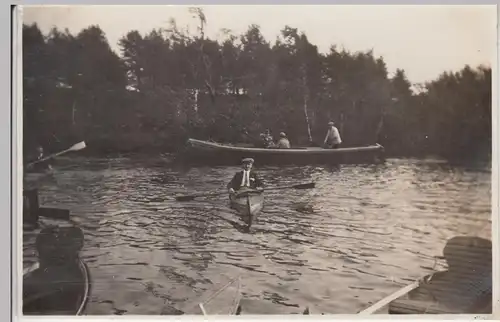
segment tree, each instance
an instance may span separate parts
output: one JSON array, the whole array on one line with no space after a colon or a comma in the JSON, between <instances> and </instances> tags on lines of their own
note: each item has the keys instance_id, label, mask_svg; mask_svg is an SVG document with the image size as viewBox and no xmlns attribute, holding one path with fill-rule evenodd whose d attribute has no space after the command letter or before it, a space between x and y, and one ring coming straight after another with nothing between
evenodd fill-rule
<instances>
[{"instance_id":1,"label":"tree","mask_svg":"<svg viewBox=\"0 0 500 322\"><path fill-rule=\"evenodd\" d=\"M143 151L169 148L175 150L184 145L186 136L235 143L255 141L260 131L269 128L275 133L285 131L295 146L320 142L324 138L327 122L332 119L337 123L345 146L357 146L378 143L384 144L389 155L408 156L440 155L452 159L464 159L470 156L487 158L491 153L491 69L481 66L475 69L467 66L459 72L445 72L439 78L422 86L418 93L414 93L404 70L398 69L390 78L383 57L376 57L372 50L354 52L332 45L328 53L321 54L305 33L286 25L273 45L264 38L258 25L250 25L241 36L224 29L222 39L212 39L206 35L207 18L200 8L191 8L190 12L196 20L197 29L193 34L187 29L180 29L172 18L168 28L154 29L142 35L134 29L119 40L121 57L112 51L102 30L97 26L89 26L75 35L55 28L44 37L36 25L23 25L25 105L24 109L25 137L37 137L44 142L52 142L70 132L81 132L95 151Z\"/></svg>"},{"instance_id":2,"label":"tree","mask_svg":"<svg viewBox=\"0 0 500 322\"><path fill-rule=\"evenodd\" d=\"M78 51L79 53L77 57L78 74L81 75L81 83L84 89L90 91L123 90L127 84L124 65L116 54L111 49L103 31L97 26L91 26L81 31L76 37Z\"/></svg>"},{"instance_id":3,"label":"tree","mask_svg":"<svg viewBox=\"0 0 500 322\"><path fill-rule=\"evenodd\" d=\"M134 30L129 32L119 40L119 45L121 49L122 59L127 71L126 72L129 86L140 91L142 88L142 77L146 60L144 52L145 43L141 35L137 30Z\"/></svg>"}]
</instances>

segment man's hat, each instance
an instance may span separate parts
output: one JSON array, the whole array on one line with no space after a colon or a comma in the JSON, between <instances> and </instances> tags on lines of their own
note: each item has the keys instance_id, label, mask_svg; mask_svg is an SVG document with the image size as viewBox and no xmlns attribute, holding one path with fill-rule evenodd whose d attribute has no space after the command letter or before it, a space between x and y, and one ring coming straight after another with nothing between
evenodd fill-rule
<instances>
[{"instance_id":1,"label":"man's hat","mask_svg":"<svg viewBox=\"0 0 500 322\"><path fill-rule=\"evenodd\" d=\"M254 163L254 159L252 158L244 158L242 161L242 163Z\"/></svg>"},{"instance_id":2,"label":"man's hat","mask_svg":"<svg viewBox=\"0 0 500 322\"><path fill-rule=\"evenodd\" d=\"M335 122L331 121L327 124L330 125L334 125L334 123Z\"/></svg>"}]
</instances>

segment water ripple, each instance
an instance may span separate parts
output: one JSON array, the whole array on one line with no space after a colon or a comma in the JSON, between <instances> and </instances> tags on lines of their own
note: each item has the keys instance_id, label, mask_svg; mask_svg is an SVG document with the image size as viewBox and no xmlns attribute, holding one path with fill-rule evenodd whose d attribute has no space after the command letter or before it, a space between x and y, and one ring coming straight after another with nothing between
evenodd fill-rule
<instances>
[{"instance_id":1,"label":"water ripple","mask_svg":"<svg viewBox=\"0 0 500 322\"><path fill-rule=\"evenodd\" d=\"M237 167L202 167L180 171L168 168L162 160L135 160L122 158L109 160L79 159L81 166L68 166L57 172L40 192L42 204L71 208L74 219L85 231L85 246L83 254L89 264L95 285L87 314L175 314L177 306L197 299L203 291L221 285L234 276L241 275L244 297L251 305L281 312L297 312L298 307L310 306L314 312L333 313L354 313L435 267L434 255L439 255L447 239L460 234L484 235L488 238L491 227L491 173L486 169L451 168L445 164L410 160L390 160L383 166L361 166L284 168L272 167L258 169L268 186L292 184L314 180L317 188L308 190L271 191L266 194L265 208L255 224L252 234L245 233L241 220L230 210L227 196L203 198L188 202L175 202L174 195L223 189ZM32 262L34 233L25 233L23 246L25 264Z\"/></svg>"}]
</instances>

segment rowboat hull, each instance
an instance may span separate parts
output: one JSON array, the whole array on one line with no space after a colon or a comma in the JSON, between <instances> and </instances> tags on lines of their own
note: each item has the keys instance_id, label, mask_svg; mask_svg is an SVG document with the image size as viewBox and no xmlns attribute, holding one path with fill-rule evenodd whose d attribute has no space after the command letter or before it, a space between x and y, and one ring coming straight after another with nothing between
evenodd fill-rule
<instances>
[{"instance_id":1,"label":"rowboat hull","mask_svg":"<svg viewBox=\"0 0 500 322\"><path fill-rule=\"evenodd\" d=\"M468 297L468 294L454 293L448 291L438 290L432 286L440 284L441 288L452 287L449 281L449 272L445 271L426 276L424 279L429 279L434 284L423 282L406 286L398 291L402 291L404 294L387 303L382 306L374 308L369 308L359 314L389 314L393 315L400 314L492 314L492 296L491 292L483 293L480 297L476 298L468 305L461 305L464 298ZM457 298L456 302L452 302L453 294Z\"/></svg>"},{"instance_id":2,"label":"rowboat hull","mask_svg":"<svg viewBox=\"0 0 500 322\"><path fill-rule=\"evenodd\" d=\"M263 193L255 190L247 189L238 191L236 194L231 194L230 199L231 207L237 211L249 228L250 228L263 208L264 202L264 197Z\"/></svg>"},{"instance_id":3,"label":"rowboat hull","mask_svg":"<svg viewBox=\"0 0 500 322\"><path fill-rule=\"evenodd\" d=\"M50 267L47 269L41 269L38 263L35 264L23 274L23 315L82 315L89 300L91 288L91 280L88 268L85 262L80 259L75 263L62 266Z\"/></svg>"},{"instance_id":4,"label":"rowboat hull","mask_svg":"<svg viewBox=\"0 0 500 322\"><path fill-rule=\"evenodd\" d=\"M185 151L179 157L179 161L191 163L214 164L224 165L229 164L238 164L242 158L251 157L255 159L256 164L364 164L369 164L384 162L384 148L378 144L370 146L333 149L326 149L314 147L308 148L277 149L257 148L233 146L210 142L193 139L189 139Z\"/></svg>"}]
</instances>

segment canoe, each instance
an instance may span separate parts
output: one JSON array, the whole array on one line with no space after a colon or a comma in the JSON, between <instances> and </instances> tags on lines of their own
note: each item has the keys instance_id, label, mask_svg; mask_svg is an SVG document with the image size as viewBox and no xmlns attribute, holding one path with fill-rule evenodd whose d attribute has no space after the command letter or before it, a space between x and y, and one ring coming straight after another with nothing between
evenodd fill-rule
<instances>
[{"instance_id":1,"label":"canoe","mask_svg":"<svg viewBox=\"0 0 500 322\"><path fill-rule=\"evenodd\" d=\"M263 164L366 164L379 163L384 161L384 148L379 144L361 147L350 147L335 149L327 149L316 147L308 147L287 149L267 148L259 148L236 146L199 140L190 138L183 153L180 154L178 160L182 162L192 163L213 164L227 165L232 164L239 164L242 158L251 157L255 159L255 163L260 165Z\"/></svg>"},{"instance_id":2,"label":"canoe","mask_svg":"<svg viewBox=\"0 0 500 322\"><path fill-rule=\"evenodd\" d=\"M221 287L218 287L214 290L209 289L202 294L196 301L179 305L177 307L178 312L182 315L243 315L266 314L279 314L276 311L276 304L266 301L261 300L257 301L243 298L241 290L241 277L236 277ZM293 312L286 312L290 314L298 314L309 315L310 311L307 306L304 310ZM252 308L256 308L257 312L252 312ZM256 302L253 306L251 302Z\"/></svg>"},{"instance_id":3,"label":"canoe","mask_svg":"<svg viewBox=\"0 0 500 322\"><path fill-rule=\"evenodd\" d=\"M241 189L234 194L230 194L230 201L231 207L237 211L242 218L246 225L250 228L255 220L262 209L264 204L264 197L263 192L250 189Z\"/></svg>"},{"instance_id":4,"label":"canoe","mask_svg":"<svg viewBox=\"0 0 500 322\"><path fill-rule=\"evenodd\" d=\"M449 269L430 274L419 280L399 290L360 312L359 314L482 314L492 314L492 246L491 241L477 237L467 237L459 236L449 240L443 252L444 256L438 257L446 260Z\"/></svg>"},{"instance_id":5,"label":"canoe","mask_svg":"<svg viewBox=\"0 0 500 322\"><path fill-rule=\"evenodd\" d=\"M79 258L76 263L42 269L37 262L23 274L23 315L82 315L89 300L91 287L91 281L89 271L86 263Z\"/></svg>"},{"instance_id":6,"label":"canoe","mask_svg":"<svg viewBox=\"0 0 500 322\"><path fill-rule=\"evenodd\" d=\"M240 304L241 296L241 280L239 276L234 278L224 285L214 290L207 290L196 300L194 304L191 302L178 305L178 310L185 315L239 315L241 310Z\"/></svg>"}]
</instances>

